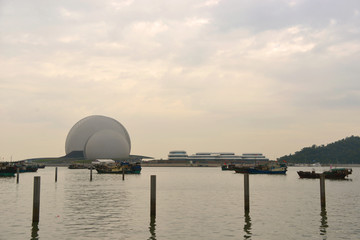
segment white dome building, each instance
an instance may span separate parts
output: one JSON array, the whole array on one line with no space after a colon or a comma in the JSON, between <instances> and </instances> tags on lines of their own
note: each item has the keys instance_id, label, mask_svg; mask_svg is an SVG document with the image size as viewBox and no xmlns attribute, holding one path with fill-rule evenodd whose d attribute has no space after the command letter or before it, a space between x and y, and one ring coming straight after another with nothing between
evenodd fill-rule
<instances>
[{"instance_id":1,"label":"white dome building","mask_svg":"<svg viewBox=\"0 0 360 240\"><path fill-rule=\"evenodd\" d=\"M107 117L98 115L94 115L85 118L77 122L70 130L66 139L65 150L67 155L73 152L79 151L83 152L85 158L90 159L102 159L106 158L121 159L125 159L129 157L131 147L131 143L129 135L127 131L123 125L114 119Z\"/></svg>"}]
</instances>

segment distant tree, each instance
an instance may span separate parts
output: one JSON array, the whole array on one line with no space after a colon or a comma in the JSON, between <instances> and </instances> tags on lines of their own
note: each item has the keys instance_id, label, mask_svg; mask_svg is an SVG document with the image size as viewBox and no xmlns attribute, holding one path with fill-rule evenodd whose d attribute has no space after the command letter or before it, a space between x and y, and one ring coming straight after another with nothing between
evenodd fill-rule
<instances>
[{"instance_id":1,"label":"distant tree","mask_svg":"<svg viewBox=\"0 0 360 240\"><path fill-rule=\"evenodd\" d=\"M306 163L308 164L318 162L322 164L326 164L337 163L335 164L343 163L347 163L360 164L360 136L351 136L329 144L317 146L314 144L310 147L306 147L299 151L298 151L293 154L286 155L277 159L280 161L285 161L289 163Z\"/></svg>"}]
</instances>

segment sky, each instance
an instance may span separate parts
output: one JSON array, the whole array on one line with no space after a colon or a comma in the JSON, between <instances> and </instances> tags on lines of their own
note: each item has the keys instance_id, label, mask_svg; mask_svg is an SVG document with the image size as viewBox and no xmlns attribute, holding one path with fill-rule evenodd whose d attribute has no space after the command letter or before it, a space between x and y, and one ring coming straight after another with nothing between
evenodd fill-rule
<instances>
[{"instance_id":1,"label":"sky","mask_svg":"<svg viewBox=\"0 0 360 240\"><path fill-rule=\"evenodd\" d=\"M273 160L313 145L325 145L352 135L359 136L360 111L360 1L356 0L191 0L156 1L134 0L66 0L62 1L26 0L0 0L0 160L5 161L41 157L57 157L65 155L65 143L68 132L76 122L90 115L102 115L116 119L126 127L131 139L131 153L166 159L170 150L185 150L189 154L204 152L262 153Z\"/></svg>"}]
</instances>

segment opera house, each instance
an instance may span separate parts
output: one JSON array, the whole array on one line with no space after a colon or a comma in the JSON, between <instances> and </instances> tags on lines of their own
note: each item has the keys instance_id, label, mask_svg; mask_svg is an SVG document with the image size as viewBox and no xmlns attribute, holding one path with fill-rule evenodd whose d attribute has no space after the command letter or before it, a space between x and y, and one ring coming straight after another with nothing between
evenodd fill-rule
<instances>
[{"instance_id":1,"label":"opera house","mask_svg":"<svg viewBox=\"0 0 360 240\"><path fill-rule=\"evenodd\" d=\"M140 160L143 158L151 158L138 155L130 155L131 147L131 142L129 134L123 125L115 119L109 117L98 115L93 115L82 119L73 126L69 132L66 139L65 148L66 156L63 158L83 158L92 160L97 159L134 160Z\"/></svg>"}]
</instances>

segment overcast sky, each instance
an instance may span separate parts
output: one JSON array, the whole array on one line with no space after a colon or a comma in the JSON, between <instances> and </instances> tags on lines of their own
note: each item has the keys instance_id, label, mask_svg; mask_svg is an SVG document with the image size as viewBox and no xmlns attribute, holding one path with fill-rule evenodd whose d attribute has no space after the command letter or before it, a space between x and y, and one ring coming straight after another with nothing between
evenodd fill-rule
<instances>
[{"instance_id":1,"label":"overcast sky","mask_svg":"<svg viewBox=\"0 0 360 240\"><path fill-rule=\"evenodd\" d=\"M70 128L82 118L92 115L104 115L115 119L122 123L129 132L132 143L132 153L166 159L169 150L185 150L190 154L198 152L234 152L238 154L259 152L272 159L298 151L307 146L327 144L352 135L359 135L360 115L360 0L354 0L204 0L158 1L139 0L66 0L62 1L26 0L0 0L0 160L17 160L36 157L57 157L65 154L65 141Z\"/></svg>"}]
</instances>

